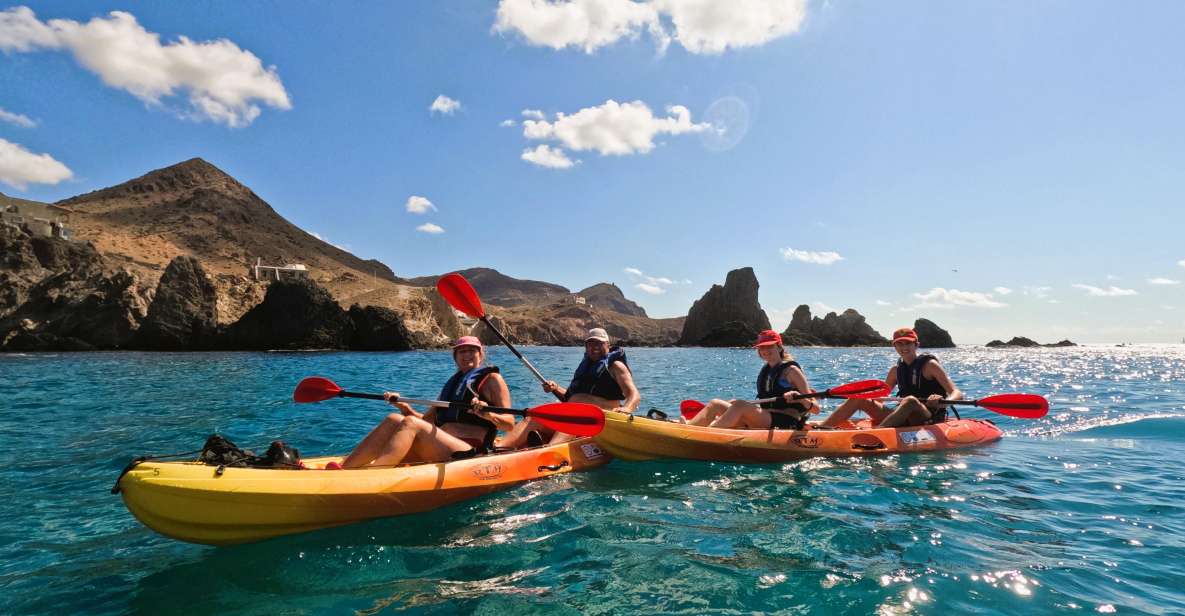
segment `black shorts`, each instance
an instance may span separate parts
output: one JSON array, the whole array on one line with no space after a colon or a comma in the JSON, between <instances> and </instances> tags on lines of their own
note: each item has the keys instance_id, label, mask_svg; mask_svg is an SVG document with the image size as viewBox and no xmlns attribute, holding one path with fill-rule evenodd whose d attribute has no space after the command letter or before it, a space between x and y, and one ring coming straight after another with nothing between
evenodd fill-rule
<instances>
[{"instance_id":1,"label":"black shorts","mask_svg":"<svg viewBox=\"0 0 1185 616\"><path fill-rule=\"evenodd\" d=\"M787 430L801 430L805 428L806 421L805 416L800 416L792 409L785 409L786 413L776 409L768 409L771 419L771 429Z\"/></svg>"}]
</instances>

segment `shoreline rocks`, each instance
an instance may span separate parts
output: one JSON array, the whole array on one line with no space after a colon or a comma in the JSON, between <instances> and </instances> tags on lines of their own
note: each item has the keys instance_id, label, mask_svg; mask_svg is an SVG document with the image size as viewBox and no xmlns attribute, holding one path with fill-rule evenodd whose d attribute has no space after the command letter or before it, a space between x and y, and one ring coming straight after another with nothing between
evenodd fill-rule
<instances>
[{"instance_id":1,"label":"shoreline rocks","mask_svg":"<svg viewBox=\"0 0 1185 616\"><path fill-rule=\"evenodd\" d=\"M851 307L838 316L835 312L829 312L824 318L812 317L809 306L801 305L796 308L791 321L783 335L784 343L794 346L829 346L846 347L869 346L887 346L891 343L867 323L865 317Z\"/></svg>"},{"instance_id":2,"label":"shoreline rocks","mask_svg":"<svg viewBox=\"0 0 1185 616\"><path fill-rule=\"evenodd\" d=\"M956 346L949 333L930 320L924 318L920 318L915 321L914 328L918 336L920 348L955 348Z\"/></svg>"},{"instance_id":3,"label":"shoreline rocks","mask_svg":"<svg viewBox=\"0 0 1185 616\"><path fill-rule=\"evenodd\" d=\"M1051 344L1041 344L1033 340L1026 337L1017 336L1006 342L995 340L988 342L985 346L991 348L1029 348L1042 347L1049 348L1074 347L1078 345L1067 339Z\"/></svg>"}]
</instances>

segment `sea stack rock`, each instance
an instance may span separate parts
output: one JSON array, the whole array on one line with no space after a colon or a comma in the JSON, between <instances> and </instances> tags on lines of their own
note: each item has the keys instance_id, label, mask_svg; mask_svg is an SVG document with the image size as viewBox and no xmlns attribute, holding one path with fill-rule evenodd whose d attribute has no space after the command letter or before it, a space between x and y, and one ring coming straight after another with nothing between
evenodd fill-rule
<instances>
[{"instance_id":1,"label":"sea stack rock","mask_svg":"<svg viewBox=\"0 0 1185 616\"><path fill-rule=\"evenodd\" d=\"M812 317L808 306L800 305L795 311L790 324L782 338L788 344L795 346L887 346L889 342L868 324L864 316L854 309L847 309L841 315L831 311L824 318Z\"/></svg>"},{"instance_id":2,"label":"sea stack rock","mask_svg":"<svg viewBox=\"0 0 1185 616\"><path fill-rule=\"evenodd\" d=\"M1038 347L1042 345L1033 340L1023 337L1019 337L1014 337L1007 342L1003 342L999 340L994 340L986 344L986 346L995 348L1004 347L1023 347L1021 348Z\"/></svg>"},{"instance_id":3,"label":"sea stack rock","mask_svg":"<svg viewBox=\"0 0 1185 616\"><path fill-rule=\"evenodd\" d=\"M326 290L307 278L274 281L269 287L262 303L251 309L238 321L228 328L221 342L224 348L245 350L296 349L348 349L353 337L353 323L347 314Z\"/></svg>"},{"instance_id":4,"label":"sea stack rock","mask_svg":"<svg viewBox=\"0 0 1185 616\"><path fill-rule=\"evenodd\" d=\"M752 267L746 267L728 272L724 286L713 285L706 294L693 304L684 323L678 344L684 346L750 346L759 331L770 329L770 321L758 302L759 285Z\"/></svg>"},{"instance_id":5,"label":"sea stack rock","mask_svg":"<svg viewBox=\"0 0 1185 616\"><path fill-rule=\"evenodd\" d=\"M211 348L215 342L214 337L217 331L217 292L197 259L190 256L178 256L171 261L161 278L147 316L135 337L133 347L153 350L198 350Z\"/></svg>"},{"instance_id":6,"label":"sea stack rock","mask_svg":"<svg viewBox=\"0 0 1185 616\"><path fill-rule=\"evenodd\" d=\"M353 324L354 334L350 347L355 350L376 351L404 351L412 349L412 337L399 314L388 308L376 306L362 306L355 304L350 307L348 314Z\"/></svg>"},{"instance_id":7,"label":"sea stack rock","mask_svg":"<svg viewBox=\"0 0 1185 616\"><path fill-rule=\"evenodd\" d=\"M955 348L956 346L949 333L930 320L923 318L918 318L914 324L914 329L918 336L918 346L924 348Z\"/></svg>"}]
</instances>

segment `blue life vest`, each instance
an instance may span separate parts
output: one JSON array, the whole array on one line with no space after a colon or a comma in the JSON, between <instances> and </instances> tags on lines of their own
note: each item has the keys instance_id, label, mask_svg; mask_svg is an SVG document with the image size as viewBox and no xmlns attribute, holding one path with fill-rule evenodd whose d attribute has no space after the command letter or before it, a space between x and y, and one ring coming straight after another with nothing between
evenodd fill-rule
<instances>
[{"instance_id":1,"label":"blue life vest","mask_svg":"<svg viewBox=\"0 0 1185 616\"><path fill-rule=\"evenodd\" d=\"M800 363L790 360L781 363L774 367L764 364L757 378L757 397L760 399L772 397L780 397L796 388L784 376L785 370L792 366L801 369ZM797 411L804 411L807 407L800 402L787 403L783 398L775 401L761 404L762 408L773 409L789 409Z\"/></svg>"},{"instance_id":2,"label":"blue life vest","mask_svg":"<svg viewBox=\"0 0 1185 616\"><path fill-rule=\"evenodd\" d=\"M929 396L936 394L945 397L948 393L938 381L934 379L926 378L923 373L925 365L931 361L936 361L935 355L927 354L921 354L916 357L914 361L907 365L903 360L898 361L896 374L898 397L913 396L924 403ZM946 420L946 408L931 411L931 418L930 423L939 423Z\"/></svg>"},{"instance_id":3,"label":"blue life vest","mask_svg":"<svg viewBox=\"0 0 1185 616\"><path fill-rule=\"evenodd\" d=\"M568 387L565 396L566 401L576 394L588 394L614 401L623 401L626 396L609 369L614 362L621 362L629 369L624 350L619 347L613 347L605 357L597 361L590 361L586 354L578 366Z\"/></svg>"},{"instance_id":4,"label":"blue life vest","mask_svg":"<svg viewBox=\"0 0 1185 616\"><path fill-rule=\"evenodd\" d=\"M462 403L466 405L472 402L474 396L473 392L477 390L479 399L485 402L490 403L480 392L481 385L486 377L500 371L496 366L482 366L466 372L458 371L446 382L438 398L443 401ZM478 426L487 429L490 442L497 431L496 425L486 419L476 416L467 408L453 406L449 407L436 409L435 425L440 426L449 423L460 423Z\"/></svg>"}]
</instances>

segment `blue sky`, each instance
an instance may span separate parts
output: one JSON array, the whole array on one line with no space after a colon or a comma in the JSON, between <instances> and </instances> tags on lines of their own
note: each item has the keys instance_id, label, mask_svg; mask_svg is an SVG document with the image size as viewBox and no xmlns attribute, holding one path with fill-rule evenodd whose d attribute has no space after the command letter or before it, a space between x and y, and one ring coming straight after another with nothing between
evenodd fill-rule
<instances>
[{"instance_id":1,"label":"blue sky","mask_svg":"<svg viewBox=\"0 0 1185 616\"><path fill-rule=\"evenodd\" d=\"M883 333L923 315L950 329L958 343L1024 335L1048 342L1067 337L1080 342L1179 342L1185 335L1185 186L1185 38L1179 36L1185 5L1169 2L950 3L582 0L575 3L511 0L498 3L32 2L0 7L0 191L23 198L55 200L121 182L153 169L200 155L248 185L292 222L365 258L378 258L406 277L481 265L577 289L601 281L615 282L654 316L677 316L731 268L753 266L762 285L760 301L781 329L798 303L822 310L856 307Z\"/></svg>"}]
</instances>

